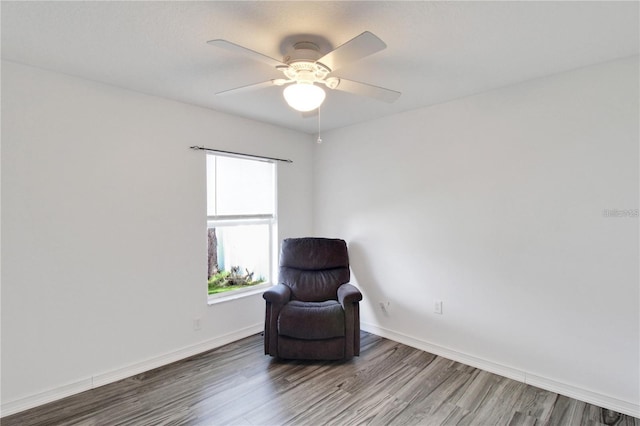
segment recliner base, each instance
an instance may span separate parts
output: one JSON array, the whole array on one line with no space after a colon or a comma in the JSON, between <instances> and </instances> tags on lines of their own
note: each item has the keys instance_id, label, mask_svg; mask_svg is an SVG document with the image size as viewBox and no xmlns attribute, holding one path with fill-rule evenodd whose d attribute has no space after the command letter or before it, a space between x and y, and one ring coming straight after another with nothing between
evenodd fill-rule
<instances>
[{"instance_id":1,"label":"recliner base","mask_svg":"<svg viewBox=\"0 0 640 426\"><path fill-rule=\"evenodd\" d=\"M321 340L303 340L290 338L283 336L278 336L278 357L284 359L328 360L340 360L345 359L345 338L341 337Z\"/></svg>"}]
</instances>

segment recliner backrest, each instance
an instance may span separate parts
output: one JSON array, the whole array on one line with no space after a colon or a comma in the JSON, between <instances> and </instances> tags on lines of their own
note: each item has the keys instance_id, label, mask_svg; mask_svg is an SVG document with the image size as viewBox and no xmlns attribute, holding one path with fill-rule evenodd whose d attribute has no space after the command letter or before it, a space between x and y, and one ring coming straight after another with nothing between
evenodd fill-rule
<instances>
[{"instance_id":1,"label":"recliner backrest","mask_svg":"<svg viewBox=\"0 0 640 426\"><path fill-rule=\"evenodd\" d=\"M280 256L279 281L291 288L292 299L310 302L329 300L337 300L337 289L341 285L350 281L349 261L346 242L340 239L308 237L306 238L297 238L285 239L282 244Z\"/></svg>"}]
</instances>

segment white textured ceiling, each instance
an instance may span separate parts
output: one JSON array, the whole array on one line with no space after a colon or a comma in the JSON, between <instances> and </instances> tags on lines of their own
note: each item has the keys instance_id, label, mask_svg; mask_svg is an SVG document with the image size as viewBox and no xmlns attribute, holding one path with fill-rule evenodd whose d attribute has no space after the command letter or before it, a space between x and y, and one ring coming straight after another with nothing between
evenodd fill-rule
<instances>
[{"instance_id":1,"label":"white textured ceiling","mask_svg":"<svg viewBox=\"0 0 640 426\"><path fill-rule=\"evenodd\" d=\"M371 31L387 43L389 48L341 69L339 76L401 91L403 96L393 104L329 90L322 112L322 129L327 130L461 97L535 78L639 53L639 2L318 2L192 2L188 1L164 2L2 2L2 58L238 115L310 133L317 132L317 118L304 118L285 104L279 87L273 87L236 95L216 96L215 92L282 76L267 65L206 45L207 40L222 38L279 59L292 42L312 38L319 41L325 51L334 48L366 30Z\"/></svg>"}]
</instances>

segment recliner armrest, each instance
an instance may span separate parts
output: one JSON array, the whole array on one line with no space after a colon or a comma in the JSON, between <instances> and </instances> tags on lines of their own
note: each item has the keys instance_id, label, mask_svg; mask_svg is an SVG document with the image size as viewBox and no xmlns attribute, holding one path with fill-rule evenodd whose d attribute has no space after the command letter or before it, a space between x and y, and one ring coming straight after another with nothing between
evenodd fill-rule
<instances>
[{"instance_id":1,"label":"recliner armrest","mask_svg":"<svg viewBox=\"0 0 640 426\"><path fill-rule=\"evenodd\" d=\"M283 284L277 284L269 289L263 293L263 298L268 302L276 304L283 304L287 303L290 299L291 291L289 287Z\"/></svg>"},{"instance_id":2,"label":"recliner armrest","mask_svg":"<svg viewBox=\"0 0 640 426\"><path fill-rule=\"evenodd\" d=\"M362 295L360 291L356 287L352 285L347 283L340 286L337 291L338 301L345 309L345 305L350 303L354 303L358 302L362 300Z\"/></svg>"}]
</instances>

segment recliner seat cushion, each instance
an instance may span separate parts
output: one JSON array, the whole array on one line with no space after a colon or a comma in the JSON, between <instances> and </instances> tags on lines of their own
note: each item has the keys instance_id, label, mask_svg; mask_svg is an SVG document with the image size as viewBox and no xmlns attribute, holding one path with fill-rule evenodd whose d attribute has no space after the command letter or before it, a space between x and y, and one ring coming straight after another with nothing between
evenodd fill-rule
<instances>
[{"instance_id":1,"label":"recliner seat cushion","mask_svg":"<svg viewBox=\"0 0 640 426\"><path fill-rule=\"evenodd\" d=\"M319 302L312 302L292 301L286 304L282 309L278 318L278 334L281 335L304 340L312 340L327 339L345 336L345 327L344 312L341 305L334 300Z\"/></svg>"}]
</instances>

